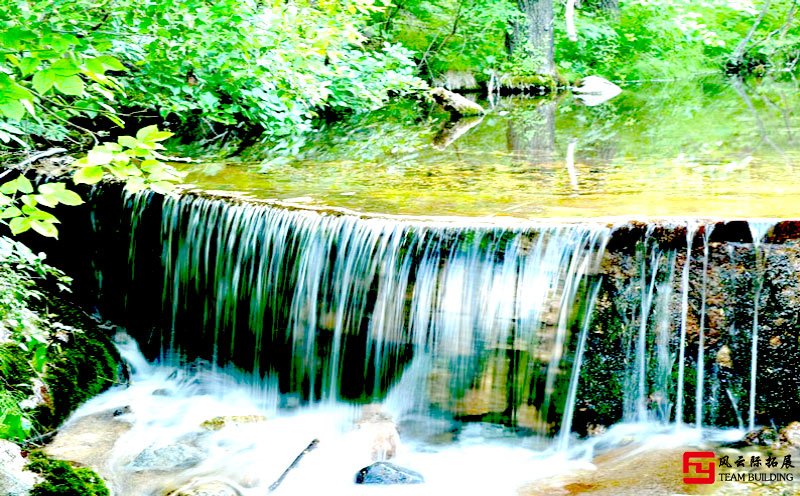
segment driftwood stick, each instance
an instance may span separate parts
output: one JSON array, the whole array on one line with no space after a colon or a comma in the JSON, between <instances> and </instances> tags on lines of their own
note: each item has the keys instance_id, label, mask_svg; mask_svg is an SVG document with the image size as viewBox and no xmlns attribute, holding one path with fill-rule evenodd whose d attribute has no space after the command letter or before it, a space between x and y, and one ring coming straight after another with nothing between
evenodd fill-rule
<instances>
[{"instance_id":1,"label":"driftwood stick","mask_svg":"<svg viewBox=\"0 0 800 496\"><path fill-rule=\"evenodd\" d=\"M284 471L281 475L269 488L268 492L270 493L274 492L283 481L290 471L296 467L304 456L311 451L316 448L319 443L319 439L314 439L294 460Z\"/></svg>"}]
</instances>

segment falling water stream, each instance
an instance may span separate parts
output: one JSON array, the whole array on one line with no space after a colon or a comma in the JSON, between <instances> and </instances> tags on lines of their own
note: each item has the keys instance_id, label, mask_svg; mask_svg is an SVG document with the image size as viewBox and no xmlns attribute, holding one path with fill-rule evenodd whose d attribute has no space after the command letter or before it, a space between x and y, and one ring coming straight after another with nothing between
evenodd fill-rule
<instances>
[{"instance_id":1,"label":"falling water stream","mask_svg":"<svg viewBox=\"0 0 800 496\"><path fill-rule=\"evenodd\" d=\"M729 377L718 343L707 357L709 295L724 290L709 284L710 256L739 248L711 242L713 226L689 221L672 224L682 242L664 242L664 233L651 224L625 242L630 248L609 247L629 226L596 222L528 222L503 225L342 215L193 195L174 197L145 192L124 197L130 240L122 257L131 267L121 272L115 257L95 267L107 289L97 306L129 316L126 326L135 338L123 338L120 347L133 368L131 386L107 392L78 410L60 437L69 441L69 431L126 405L122 415L104 420L118 436L105 455L91 460L122 494L148 494L204 480L221 481L245 495L263 494L312 438L321 442L281 484L281 494L372 494L353 485L354 473L373 462L376 444L395 453L392 461L424 475L423 489L392 488L392 494L511 494L528 482L590 467L595 453L628 443L632 435L645 447L649 439L661 446L708 442L715 436L740 437L740 430L716 431L737 426L742 393L749 389L749 424L755 423L756 374L747 381ZM774 222L750 223L759 270L753 300L751 371L756 371L759 293L764 289L764 238ZM600 380L597 366L616 372ZM694 423L699 429L675 431L683 423ZM702 257L694 239L702 235ZM209 428L216 418L222 428Z\"/></svg>"}]
</instances>

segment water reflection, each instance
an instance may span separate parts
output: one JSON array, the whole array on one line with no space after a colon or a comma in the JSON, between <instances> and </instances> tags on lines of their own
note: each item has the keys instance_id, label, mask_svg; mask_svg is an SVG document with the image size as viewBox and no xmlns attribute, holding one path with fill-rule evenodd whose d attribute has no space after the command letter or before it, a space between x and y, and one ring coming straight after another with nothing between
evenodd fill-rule
<instances>
[{"instance_id":1,"label":"water reflection","mask_svg":"<svg viewBox=\"0 0 800 496\"><path fill-rule=\"evenodd\" d=\"M317 205L344 207L362 211L397 214L540 217L652 216L753 217L793 217L800 206L800 180L794 170L800 156L798 82L714 80L630 86L603 106L587 107L568 94L555 101L513 98L500 100L484 118L453 122L436 110L407 103L325 128L290 153L255 147L227 163L196 166L188 181L205 188L243 191L265 199L308 197Z\"/></svg>"}]
</instances>

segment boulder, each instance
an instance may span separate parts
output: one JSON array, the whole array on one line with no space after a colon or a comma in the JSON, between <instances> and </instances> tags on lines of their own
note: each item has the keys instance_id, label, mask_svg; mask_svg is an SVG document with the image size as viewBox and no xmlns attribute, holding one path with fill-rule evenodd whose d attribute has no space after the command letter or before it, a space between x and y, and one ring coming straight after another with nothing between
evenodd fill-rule
<instances>
[{"instance_id":1,"label":"boulder","mask_svg":"<svg viewBox=\"0 0 800 496\"><path fill-rule=\"evenodd\" d=\"M201 423L201 428L212 431L217 431L230 426L239 426L247 424L261 423L267 420L266 416L258 415L245 415L241 416L219 416L205 421Z\"/></svg>"},{"instance_id":2,"label":"boulder","mask_svg":"<svg viewBox=\"0 0 800 496\"><path fill-rule=\"evenodd\" d=\"M796 448L800 447L800 422L795 421L790 423L779 431L778 443L781 448Z\"/></svg>"},{"instance_id":3,"label":"boulder","mask_svg":"<svg viewBox=\"0 0 800 496\"><path fill-rule=\"evenodd\" d=\"M378 484L382 485L401 484L412 484L423 483L424 479L422 475L414 471L396 465L388 462L376 462L371 465L361 469L356 476L355 482L358 484Z\"/></svg>"},{"instance_id":4,"label":"boulder","mask_svg":"<svg viewBox=\"0 0 800 496\"><path fill-rule=\"evenodd\" d=\"M178 444L157 448L149 447L139 453L129 465L130 469L137 472L142 471L167 471L190 468L195 466L202 462L205 457L205 453L201 450L195 447L183 444Z\"/></svg>"},{"instance_id":5,"label":"boulder","mask_svg":"<svg viewBox=\"0 0 800 496\"><path fill-rule=\"evenodd\" d=\"M580 80L579 86L573 88L573 91L581 102L588 106L594 106L599 105L613 98L621 93L621 88L615 84L599 76L589 76Z\"/></svg>"},{"instance_id":6,"label":"boulder","mask_svg":"<svg viewBox=\"0 0 800 496\"><path fill-rule=\"evenodd\" d=\"M41 478L37 475L24 469L26 462L22 456L20 448L15 444L6 440L0 439L0 494L11 496L27 496L30 492L34 485L41 481Z\"/></svg>"},{"instance_id":7,"label":"boulder","mask_svg":"<svg viewBox=\"0 0 800 496\"><path fill-rule=\"evenodd\" d=\"M743 441L745 445L754 446L772 446L778 442L779 438L778 433L773 429L769 427L762 427L746 434Z\"/></svg>"}]
</instances>

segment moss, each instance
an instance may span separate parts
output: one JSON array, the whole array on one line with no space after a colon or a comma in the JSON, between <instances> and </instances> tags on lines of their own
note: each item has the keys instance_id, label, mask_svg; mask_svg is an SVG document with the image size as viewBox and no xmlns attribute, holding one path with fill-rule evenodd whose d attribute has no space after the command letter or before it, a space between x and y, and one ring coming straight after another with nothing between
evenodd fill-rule
<instances>
[{"instance_id":1,"label":"moss","mask_svg":"<svg viewBox=\"0 0 800 496\"><path fill-rule=\"evenodd\" d=\"M245 415L243 416L218 416L200 423L203 429L215 431L220 430L226 426L259 423L267 420L265 416L257 415Z\"/></svg>"},{"instance_id":2,"label":"moss","mask_svg":"<svg viewBox=\"0 0 800 496\"><path fill-rule=\"evenodd\" d=\"M73 466L67 462L49 458L43 452L35 451L29 454L28 458L29 462L25 469L43 475L44 481L35 485L31 492L31 496L109 496L110 493L102 479L95 472L88 468Z\"/></svg>"},{"instance_id":3,"label":"moss","mask_svg":"<svg viewBox=\"0 0 800 496\"><path fill-rule=\"evenodd\" d=\"M119 357L109 338L100 331L89 331L87 332L74 332L70 334L68 343L61 345L60 353L54 346L48 354L49 363L44 378L52 397L52 403L49 408L40 408L39 420L43 425L55 426L62 422L69 414L83 402L104 391L117 382Z\"/></svg>"},{"instance_id":4,"label":"moss","mask_svg":"<svg viewBox=\"0 0 800 496\"><path fill-rule=\"evenodd\" d=\"M32 387L31 382L34 376L34 371L28 359L26 352L18 345L14 343L5 343L0 346L0 386L22 394L28 397L32 392Z\"/></svg>"},{"instance_id":5,"label":"moss","mask_svg":"<svg viewBox=\"0 0 800 496\"><path fill-rule=\"evenodd\" d=\"M501 87L503 93L545 94L555 93L557 89L558 83L555 77L547 75L528 75L524 76L518 75L507 75L500 78Z\"/></svg>"}]
</instances>

